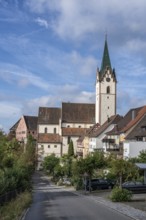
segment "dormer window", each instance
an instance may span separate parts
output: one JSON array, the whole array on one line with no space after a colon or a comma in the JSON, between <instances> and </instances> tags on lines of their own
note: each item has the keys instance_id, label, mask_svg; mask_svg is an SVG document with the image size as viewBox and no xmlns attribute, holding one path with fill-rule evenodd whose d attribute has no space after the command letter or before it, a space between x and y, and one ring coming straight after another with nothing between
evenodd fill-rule
<instances>
[{"instance_id":1,"label":"dormer window","mask_svg":"<svg viewBox=\"0 0 146 220\"><path fill-rule=\"evenodd\" d=\"M144 131L146 131L146 126L141 126L141 130Z\"/></svg>"}]
</instances>

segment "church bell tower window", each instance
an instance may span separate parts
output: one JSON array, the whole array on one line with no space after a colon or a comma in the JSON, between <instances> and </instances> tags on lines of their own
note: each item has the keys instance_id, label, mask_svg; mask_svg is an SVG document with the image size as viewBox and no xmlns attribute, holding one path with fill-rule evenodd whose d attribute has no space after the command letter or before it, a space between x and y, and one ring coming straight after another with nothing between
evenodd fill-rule
<instances>
[{"instance_id":1,"label":"church bell tower window","mask_svg":"<svg viewBox=\"0 0 146 220\"><path fill-rule=\"evenodd\" d=\"M107 94L110 94L110 86L107 86L107 90L106 88L107 91Z\"/></svg>"}]
</instances>

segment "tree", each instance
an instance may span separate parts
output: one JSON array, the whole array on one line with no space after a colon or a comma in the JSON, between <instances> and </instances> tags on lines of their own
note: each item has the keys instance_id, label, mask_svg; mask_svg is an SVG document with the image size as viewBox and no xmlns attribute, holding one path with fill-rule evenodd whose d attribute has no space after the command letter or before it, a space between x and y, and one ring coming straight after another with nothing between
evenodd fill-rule
<instances>
[{"instance_id":1,"label":"tree","mask_svg":"<svg viewBox=\"0 0 146 220\"><path fill-rule=\"evenodd\" d=\"M120 189L122 186L123 179L124 180L134 179L138 177L138 168L132 163L123 159L115 159L111 161L111 168L113 173L118 177Z\"/></svg>"},{"instance_id":2,"label":"tree","mask_svg":"<svg viewBox=\"0 0 146 220\"><path fill-rule=\"evenodd\" d=\"M144 163L146 163L146 150L142 150L139 155L138 158L139 162Z\"/></svg>"},{"instance_id":3,"label":"tree","mask_svg":"<svg viewBox=\"0 0 146 220\"><path fill-rule=\"evenodd\" d=\"M74 156L74 150L73 141L71 139L69 144L68 151L68 155L69 157Z\"/></svg>"},{"instance_id":4,"label":"tree","mask_svg":"<svg viewBox=\"0 0 146 220\"><path fill-rule=\"evenodd\" d=\"M60 162L59 158L56 157L55 154L51 154L51 155L44 158L43 165L44 170L49 172L50 175L51 173L54 177L54 170L57 165L59 165L59 160Z\"/></svg>"}]
</instances>

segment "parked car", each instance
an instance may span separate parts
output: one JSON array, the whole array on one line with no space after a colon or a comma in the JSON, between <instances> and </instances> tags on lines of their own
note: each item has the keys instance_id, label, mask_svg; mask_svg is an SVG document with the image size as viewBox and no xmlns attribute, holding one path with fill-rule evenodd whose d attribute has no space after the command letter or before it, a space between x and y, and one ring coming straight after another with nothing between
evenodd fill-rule
<instances>
[{"instance_id":1,"label":"parked car","mask_svg":"<svg viewBox=\"0 0 146 220\"><path fill-rule=\"evenodd\" d=\"M91 190L91 191L99 189L112 189L114 185L115 184L111 181L105 179L101 179L97 178L99 179L93 179L89 180L91 181L87 180L86 185L86 190Z\"/></svg>"},{"instance_id":2,"label":"parked car","mask_svg":"<svg viewBox=\"0 0 146 220\"><path fill-rule=\"evenodd\" d=\"M71 180L68 178L63 178L62 182L63 184L64 185L71 186Z\"/></svg>"},{"instance_id":3,"label":"parked car","mask_svg":"<svg viewBox=\"0 0 146 220\"><path fill-rule=\"evenodd\" d=\"M129 181L122 184L122 186L123 189L126 189L134 193L146 193L146 184L141 183L143 182L131 181Z\"/></svg>"}]
</instances>

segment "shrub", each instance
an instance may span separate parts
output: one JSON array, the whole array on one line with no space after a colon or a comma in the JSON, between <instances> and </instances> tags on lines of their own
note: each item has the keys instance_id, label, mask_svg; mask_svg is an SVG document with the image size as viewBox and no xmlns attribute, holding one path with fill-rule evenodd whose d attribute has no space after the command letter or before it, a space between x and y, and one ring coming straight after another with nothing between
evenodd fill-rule
<instances>
[{"instance_id":1,"label":"shrub","mask_svg":"<svg viewBox=\"0 0 146 220\"><path fill-rule=\"evenodd\" d=\"M128 191L128 190L116 187L112 190L110 198L113 202L129 201L131 200L132 196L132 192Z\"/></svg>"},{"instance_id":2,"label":"shrub","mask_svg":"<svg viewBox=\"0 0 146 220\"><path fill-rule=\"evenodd\" d=\"M11 219L15 220L22 219L22 215L25 209L28 208L32 201L32 194L29 192L26 191L21 194L20 194L14 199L10 202L9 202L2 206L0 206L0 219L3 220L13 220Z\"/></svg>"},{"instance_id":3,"label":"shrub","mask_svg":"<svg viewBox=\"0 0 146 220\"><path fill-rule=\"evenodd\" d=\"M81 178L75 177L74 177L72 181L72 183L75 189L78 190L82 190L84 188L83 184L83 180Z\"/></svg>"}]
</instances>

